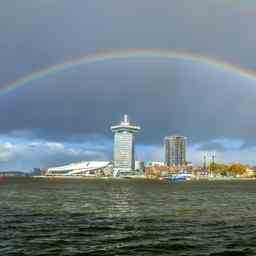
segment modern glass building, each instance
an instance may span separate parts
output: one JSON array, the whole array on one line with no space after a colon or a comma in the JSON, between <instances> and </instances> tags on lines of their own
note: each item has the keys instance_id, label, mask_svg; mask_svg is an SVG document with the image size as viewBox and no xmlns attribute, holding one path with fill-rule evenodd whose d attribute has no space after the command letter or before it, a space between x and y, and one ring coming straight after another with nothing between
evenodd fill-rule
<instances>
[{"instance_id":1,"label":"modern glass building","mask_svg":"<svg viewBox=\"0 0 256 256\"><path fill-rule=\"evenodd\" d=\"M165 137L164 141L165 153L165 164L169 166L172 165L178 166L183 165L186 163L186 150L187 138L183 136L175 135L171 136L169 136Z\"/></svg>"},{"instance_id":2,"label":"modern glass building","mask_svg":"<svg viewBox=\"0 0 256 256\"><path fill-rule=\"evenodd\" d=\"M128 119L127 115L124 115L124 119L120 124L115 126L111 126L111 129L114 134L114 169L119 171L122 172L127 172L134 170L135 166L134 149L135 138L135 134L139 132L142 129L138 126L131 125Z\"/></svg>"}]
</instances>

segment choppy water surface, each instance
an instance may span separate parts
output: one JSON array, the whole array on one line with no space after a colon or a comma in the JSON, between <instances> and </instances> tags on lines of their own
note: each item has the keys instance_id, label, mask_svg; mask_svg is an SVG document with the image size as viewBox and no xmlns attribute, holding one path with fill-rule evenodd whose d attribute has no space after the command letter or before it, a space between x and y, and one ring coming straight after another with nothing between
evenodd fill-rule
<instances>
[{"instance_id":1,"label":"choppy water surface","mask_svg":"<svg viewBox=\"0 0 256 256\"><path fill-rule=\"evenodd\" d=\"M238 181L194 182L170 184L156 181L108 180L76 180L17 178L10 178L0 183L0 255L145 255L216 255L256 255L256 181Z\"/></svg>"}]
</instances>

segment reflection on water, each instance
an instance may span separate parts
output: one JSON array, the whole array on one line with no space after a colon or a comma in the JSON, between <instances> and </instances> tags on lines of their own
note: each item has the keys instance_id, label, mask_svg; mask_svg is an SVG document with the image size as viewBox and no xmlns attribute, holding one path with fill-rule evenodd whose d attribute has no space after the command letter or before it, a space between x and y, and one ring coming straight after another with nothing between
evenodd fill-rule
<instances>
[{"instance_id":1,"label":"reflection on water","mask_svg":"<svg viewBox=\"0 0 256 256\"><path fill-rule=\"evenodd\" d=\"M0 255L197 255L256 255L256 183L252 181L236 181L194 182L171 184L155 181L110 180L44 179L20 178L11 178L0 184Z\"/></svg>"}]
</instances>

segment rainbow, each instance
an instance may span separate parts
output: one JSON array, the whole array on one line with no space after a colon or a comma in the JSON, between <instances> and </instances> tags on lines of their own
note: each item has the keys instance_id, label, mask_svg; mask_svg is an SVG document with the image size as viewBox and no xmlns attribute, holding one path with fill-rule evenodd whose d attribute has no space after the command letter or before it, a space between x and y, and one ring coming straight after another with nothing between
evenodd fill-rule
<instances>
[{"instance_id":1,"label":"rainbow","mask_svg":"<svg viewBox=\"0 0 256 256\"><path fill-rule=\"evenodd\" d=\"M48 76L52 76L59 72L60 72L82 65L87 65L92 63L115 60L120 60L141 58L146 59L144 58L150 59L154 58L167 59L175 59L185 61L190 61L206 65L209 65L228 72L234 73L244 78L252 80L256 80L256 72L252 70L246 69L237 65L234 65L224 61L202 55L184 52L180 52L167 50L155 49L127 49L129 50L114 51L98 53L91 54L85 55L81 57L68 60L63 63L49 66L40 70L35 71L14 81L12 81L4 85L0 86L0 95L3 95L12 91L20 87L24 86Z\"/></svg>"}]
</instances>

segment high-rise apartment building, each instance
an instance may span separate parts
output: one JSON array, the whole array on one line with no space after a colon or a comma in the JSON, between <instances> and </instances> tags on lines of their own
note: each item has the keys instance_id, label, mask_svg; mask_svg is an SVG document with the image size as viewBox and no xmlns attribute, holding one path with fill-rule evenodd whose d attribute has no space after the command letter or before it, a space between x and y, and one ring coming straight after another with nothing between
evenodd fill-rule
<instances>
[{"instance_id":1,"label":"high-rise apartment building","mask_svg":"<svg viewBox=\"0 0 256 256\"><path fill-rule=\"evenodd\" d=\"M183 136L173 135L175 136L169 136L165 137L164 141L165 153L165 164L169 166L172 165L178 166L186 163L186 150L187 138Z\"/></svg>"},{"instance_id":2,"label":"high-rise apartment building","mask_svg":"<svg viewBox=\"0 0 256 256\"><path fill-rule=\"evenodd\" d=\"M124 115L124 119L120 124L115 126L111 126L111 129L114 134L114 168L115 170L119 170L120 172L124 171L125 172L134 170L135 164L134 152L135 134L141 130L142 129L138 126L131 125L128 119L127 115Z\"/></svg>"}]
</instances>

